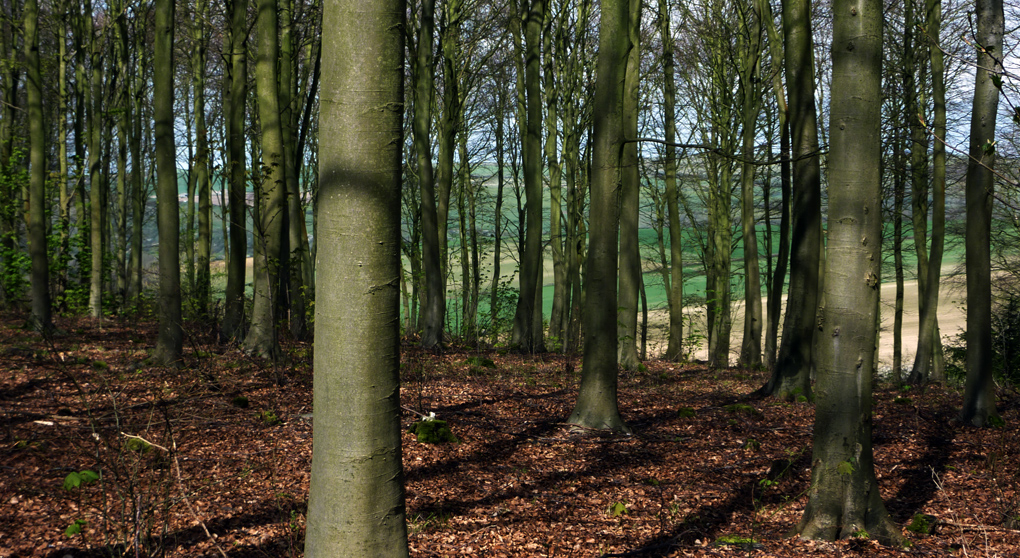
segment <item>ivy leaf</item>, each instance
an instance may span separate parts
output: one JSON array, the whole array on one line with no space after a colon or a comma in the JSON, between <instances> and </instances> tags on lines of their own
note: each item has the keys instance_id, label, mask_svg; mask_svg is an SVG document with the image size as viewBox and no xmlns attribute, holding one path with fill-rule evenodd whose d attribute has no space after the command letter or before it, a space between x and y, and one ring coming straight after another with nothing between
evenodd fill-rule
<instances>
[{"instance_id":1,"label":"ivy leaf","mask_svg":"<svg viewBox=\"0 0 1020 558\"><path fill-rule=\"evenodd\" d=\"M995 87L1000 90L1002 89L1002 78L1000 75L996 74L992 74L991 76L992 82Z\"/></svg>"},{"instance_id":2,"label":"ivy leaf","mask_svg":"<svg viewBox=\"0 0 1020 558\"><path fill-rule=\"evenodd\" d=\"M87 524L86 520L76 519L73 523L68 526L64 533L68 537L72 537L77 534L81 533L83 526Z\"/></svg>"}]
</instances>

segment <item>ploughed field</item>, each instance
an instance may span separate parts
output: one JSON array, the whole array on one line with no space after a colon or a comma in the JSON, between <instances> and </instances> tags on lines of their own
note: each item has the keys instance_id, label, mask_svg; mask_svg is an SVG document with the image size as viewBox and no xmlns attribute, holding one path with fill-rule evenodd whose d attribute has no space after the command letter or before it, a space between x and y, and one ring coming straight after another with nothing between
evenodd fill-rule
<instances>
[{"instance_id":1,"label":"ploughed field","mask_svg":"<svg viewBox=\"0 0 1020 558\"><path fill-rule=\"evenodd\" d=\"M425 354L406 344L402 357L404 449L408 531L412 556L923 556L1020 556L1020 441L1017 390L1000 388L997 399L1006 426L978 431L954 422L961 400L961 386L903 390L879 383L875 391L874 436L876 467L886 505L913 545L908 549L887 549L863 538L831 543L785 537L801 516L809 484L813 409L809 403L745 397L765 382L764 372L741 370L712 371L700 366L650 361L644 370L621 373L620 409L635 433L631 437L572 429L565 424L575 399L581 364L578 357L453 349L442 355ZM156 336L155 323L133 320L56 319L63 333L48 340L21 329L24 316L0 315L0 421L0 557L157 556L301 557L302 553L314 417L311 408L311 344L286 342L287 362L276 366L214 343L210 330L188 329L186 367L176 370L153 367L146 360ZM432 412L448 423L459 442L427 445L406 430L419 416Z\"/></svg>"}]
</instances>

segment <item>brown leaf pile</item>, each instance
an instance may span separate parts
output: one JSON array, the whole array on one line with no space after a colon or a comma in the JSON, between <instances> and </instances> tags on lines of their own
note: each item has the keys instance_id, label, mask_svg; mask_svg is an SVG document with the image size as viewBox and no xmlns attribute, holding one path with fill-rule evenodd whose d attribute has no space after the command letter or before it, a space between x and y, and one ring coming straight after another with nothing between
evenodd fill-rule
<instances>
[{"instance_id":1,"label":"brown leaf pile","mask_svg":"<svg viewBox=\"0 0 1020 558\"><path fill-rule=\"evenodd\" d=\"M999 404L1006 427L979 431L954 421L960 405L959 386L903 391L883 384L875 391L875 461L886 505L912 544L908 549L886 549L866 539L821 543L784 536L800 519L809 482L813 409L809 404L745 398L765 381L764 373L650 362L645 370L621 374L620 407L635 435L623 437L565 426L577 393L579 359L553 355L525 356L502 352L450 351L440 357L405 347L403 365L404 427L429 411L448 422L460 443L427 446L404 434L409 540L412 556L756 556L1020 556L1020 442L1017 392L1000 389ZM151 323L60 320L64 333L48 340L20 329L22 317L4 316L0 322L0 408L3 427L0 453L0 557L172 556L301 557L311 454L311 345L287 343L287 365L274 366L202 340L190 340L185 368L174 370L149 366L145 358L156 329ZM97 470L102 479L64 488L69 474ZM906 529L921 514L933 525L932 535ZM74 524L81 533L64 534Z\"/></svg>"}]
</instances>

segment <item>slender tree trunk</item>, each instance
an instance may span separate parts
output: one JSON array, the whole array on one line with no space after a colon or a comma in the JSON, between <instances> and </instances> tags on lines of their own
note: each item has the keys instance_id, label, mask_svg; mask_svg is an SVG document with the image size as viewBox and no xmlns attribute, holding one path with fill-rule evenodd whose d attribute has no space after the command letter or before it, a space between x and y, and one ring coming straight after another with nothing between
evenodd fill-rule
<instances>
[{"instance_id":1,"label":"slender tree trunk","mask_svg":"<svg viewBox=\"0 0 1020 558\"><path fill-rule=\"evenodd\" d=\"M630 48L629 29L630 0L603 0L599 28L599 46L595 92L594 135L590 214L591 228L589 256L587 260L584 315L585 338L582 374L577 402L568 422L584 427L609 429L626 432L630 430L619 414L617 398L618 373L617 356L617 295L616 282L618 219L617 191L620 181L620 157L623 140L623 104L626 61Z\"/></svg>"},{"instance_id":2,"label":"slender tree trunk","mask_svg":"<svg viewBox=\"0 0 1020 558\"><path fill-rule=\"evenodd\" d=\"M227 207L229 214L229 248L224 316L221 328L222 338L230 340L240 340L244 329L244 297L247 249L246 208L245 112L247 91L247 27L246 20L248 0L231 0L230 63L230 87L227 117L228 130L227 134L229 195Z\"/></svg>"},{"instance_id":3,"label":"slender tree trunk","mask_svg":"<svg viewBox=\"0 0 1020 558\"><path fill-rule=\"evenodd\" d=\"M676 97L674 43L670 23L670 12L667 0L658 0L660 33L663 49L663 107L666 140L664 166L665 196L668 218L670 257L670 276L668 297L669 303L669 329L665 359L675 361L683 357L683 281L682 232L679 215L676 158L676 149L672 144L676 142L676 113L675 109Z\"/></svg>"},{"instance_id":4,"label":"slender tree trunk","mask_svg":"<svg viewBox=\"0 0 1020 558\"><path fill-rule=\"evenodd\" d=\"M102 109L103 94L102 63L102 41L94 33L94 20L89 0L85 0L84 7L86 32L91 42L90 53L92 69L88 124L88 137L90 188L90 230L91 264L89 309L91 317L97 319L102 317L103 303L103 265L106 250L103 224L105 220L106 196L103 185L101 154L103 142L102 131L103 124Z\"/></svg>"},{"instance_id":5,"label":"slender tree trunk","mask_svg":"<svg viewBox=\"0 0 1020 558\"><path fill-rule=\"evenodd\" d=\"M46 131L43 113L42 77L40 67L38 25L39 21L39 8L36 0L26 0L23 10L24 22L24 43L26 74L26 90L30 148L29 204L29 249L31 261L32 295L32 327L38 331L45 333L51 329L51 304L49 288L49 267L47 254L45 182L47 173L45 156L46 150Z\"/></svg>"},{"instance_id":6,"label":"slender tree trunk","mask_svg":"<svg viewBox=\"0 0 1020 558\"><path fill-rule=\"evenodd\" d=\"M286 214L286 176L280 105L277 63L279 56L278 23L278 0L258 0L258 57L256 63L256 77L262 153L261 187L256 189L256 202L260 207L256 226L255 283L251 325L245 340L245 351L274 359L279 358L279 345L276 327L276 308L280 294L282 260L290 256L284 241Z\"/></svg>"},{"instance_id":7,"label":"slender tree trunk","mask_svg":"<svg viewBox=\"0 0 1020 558\"><path fill-rule=\"evenodd\" d=\"M893 214L894 227L893 234L893 245L896 288L894 312L893 339L893 357L892 370L890 379L892 383L898 385L902 380L902 328L904 305L904 293L903 236L903 208L905 197L905 187L903 175L900 171L903 167L903 144L899 125L893 134L893 197L894 201Z\"/></svg>"},{"instance_id":8,"label":"slender tree trunk","mask_svg":"<svg viewBox=\"0 0 1020 558\"><path fill-rule=\"evenodd\" d=\"M629 142L624 145L621 163L620 219L618 326L620 367L630 370L637 369L640 361L637 351L638 334L637 323L642 266L638 239L640 195L637 143ZM630 45L626 62L623 108L624 137L628 139L637 137L638 121L640 65L640 0L630 0L628 34Z\"/></svg>"},{"instance_id":9,"label":"slender tree trunk","mask_svg":"<svg viewBox=\"0 0 1020 558\"><path fill-rule=\"evenodd\" d=\"M544 352L544 335L541 326L542 308L540 302L543 271L541 266L542 256L542 211L543 207L542 190L542 99L540 89L540 64L541 32L546 6L546 0L532 0L528 10L525 25L525 50L526 132L523 143L524 175L526 199L526 226L524 255L520 267L520 295L515 316L512 344L525 353Z\"/></svg>"},{"instance_id":10,"label":"slender tree trunk","mask_svg":"<svg viewBox=\"0 0 1020 558\"><path fill-rule=\"evenodd\" d=\"M555 19L552 14L551 1L546 2L543 37L543 72L545 100L547 109L545 118L546 132L544 151L549 171L550 221L550 240L553 263L554 284L552 305L549 323L550 336L555 338L560 350L564 347L562 332L566 306L567 282L562 215L563 205L562 186L562 169L557 151L559 138L559 125L560 119L558 101L560 84L557 79L558 74L555 69L554 51L561 56L565 55L564 42L564 17L568 10L564 7Z\"/></svg>"},{"instance_id":11,"label":"slender tree trunk","mask_svg":"<svg viewBox=\"0 0 1020 558\"><path fill-rule=\"evenodd\" d=\"M425 282L425 295L421 344L425 349L438 349L442 347L445 315L445 283L440 248L439 227L432 159L430 132L432 116L434 22L434 10L435 0L422 0L418 35L417 48L413 135L417 157L422 219L422 251Z\"/></svg>"},{"instance_id":12,"label":"slender tree trunk","mask_svg":"<svg viewBox=\"0 0 1020 558\"><path fill-rule=\"evenodd\" d=\"M791 190L790 137L789 114L785 89L780 71L772 71L772 88L777 102L780 139L780 183L781 197L780 234L779 247L775 265L769 286L764 355L766 369L771 372L775 370L778 346L778 333L782 304L782 297L789 260L790 242L790 198ZM761 20L764 24L773 64L781 64L784 58L784 51L782 38L776 28L770 2L766 0L758 0ZM766 205L771 201L766 199Z\"/></svg>"},{"instance_id":13,"label":"slender tree trunk","mask_svg":"<svg viewBox=\"0 0 1020 558\"><path fill-rule=\"evenodd\" d=\"M978 48L976 78L970 136L969 160L967 169L966 192L967 358L967 374L961 420L975 426L986 426L997 415L992 378L994 353L991 326L991 291L990 228L994 190L995 132L999 90L993 80L1001 79L1002 65L1001 58L1004 28L1003 0L976 0L977 32L975 39Z\"/></svg>"},{"instance_id":14,"label":"slender tree trunk","mask_svg":"<svg viewBox=\"0 0 1020 558\"><path fill-rule=\"evenodd\" d=\"M195 250L195 287L193 293L193 304L200 317L207 318L210 300L210 268L212 227L212 199L209 166L208 130L206 120L205 90L206 86L206 53L207 47L206 20L208 16L208 0L196 0L193 33L194 46L193 57L193 77L196 149L194 166L196 174L198 205L198 241Z\"/></svg>"},{"instance_id":15,"label":"slender tree trunk","mask_svg":"<svg viewBox=\"0 0 1020 558\"><path fill-rule=\"evenodd\" d=\"M309 255L305 214L298 177L300 154L295 146L298 138L295 127L298 99L293 93L295 83L293 65L294 38L293 23L294 0L283 0L281 35L280 88L281 102L281 119L283 131L286 165L287 204L288 220L287 235L288 242L286 274L280 279L286 282L290 332L295 339L303 340L308 334L307 313L307 292L304 278Z\"/></svg>"},{"instance_id":16,"label":"slender tree trunk","mask_svg":"<svg viewBox=\"0 0 1020 558\"><path fill-rule=\"evenodd\" d=\"M132 120L129 132L132 166L131 184L132 192L132 214L131 255L129 263L128 301L136 301L142 293L142 274L143 224L147 202L147 197L143 180L145 169L141 154L143 139L143 98L146 88L144 69L147 65L144 44L145 35L141 30L144 26L144 19L135 18L135 71L132 77Z\"/></svg>"},{"instance_id":17,"label":"slender tree trunk","mask_svg":"<svg viewBox=\"0 0 1020 558\"><path fill-rule=\"evenodd\" d=\"M55 270L57 274L54 295L58 301L63 297L68 283L68 265L71 259L70 248L70 210L71 198L68 191L68 176L69 170L67 162L68 157L67 146L68 137L67 130L68 103L67 72L68 58L67 47L69 9L65 1L59 1L54 8L58 13L58 27L56 33L56 39L58 43L58 97L57 122L57 140L59 208L59 247L55 257Z\"/></svg>"},{"instance_id":18,"label":"slender tree trunk","mask_svg":"<svg viewBox=\"0 0 1020 558\"><path fill-rule=\"evenodd\" d=\"M911 382L944 381L944 363L937 317L941 268L944 249L945 227L946 150L941 140L945 140L947 127L944 54L940 47L929 48L932 77L932 92L934 108L932 132L936 139L933 145L932 180L933 197L932 202L932 225L930 255L927 272L928 288L923 292L924 300L921 306L917 351L910 377ZM928 0L927 5L927 34L931 44L940 46L941 20L941 0Z\"/></svg>"},{"instance_id":19,"label":"slender tree trunk","mask_svg":"<svg viewBox=\"0 0 1020 558\"><path fill-rule=\"evenodd\" d=\"M314 407L316 424L305 552L309 558L349 556L387 558L408 556L403 487L399 386L399 342L400 200L402 136L404 3L400 0L384 0L368 3L346 0L326 0L323 27L334 31L324 36L320 161L320 229L327 239L317 250L320 285L316 302Z\"/></svg>"},{"instance_id":20,"label":"slender tree trunk","mask_svg":"<svg viewBox=\"0 0 1020 558\"><path fill-rule=\"evenodd\" d=\"M758 83L760 78L761 27L758 13L755 7L749 5L744 11L744 58L741 72L743 129L741 195L742 244L744 257L745 290L744 294L745 304L744 327L740 361L743 366L753 368L761 367L762 305L757 236L755 227L754 164L756 141L756 124L760 108Z\"/></svg>"},{"instance_id":21,"label":"slender tree trunk","mask_svg":"<svg viewBox=\"0 0 1020 558\"><path fill-rule=\"evenodd\" d=\"M863 535L886 544L904 544L899 527L894 524L883 505L875 473L872 448L872 385L880 278L882 213L880 204L882 19L883 3L879 0L835 0L833 4L833 76L830 121L831 137L829 161L830 196L825 301L820 338L812 464L812 481L805 513L795 531L805 538L831 540Z\"/></svg>"},{"instance_id":22,"label":"slender tree trunk","mask_svg":"<svg viewBox=\"0 0 1020 558\"><path fill-rule=\"evenodd\" d=\"M782 397L811 394L810 376L813 363L812 350L817 322L816 315L819 305L821 242L821 203L817 121L814 92L815 88L812 34L810 16L810 2L806 0L790 0L783 3L783 24L785 51L785 66L789 91L790 122L792 142L793 180L791 203L791 242L790 281L780 349L770 380L762 390L766 394Z\"/></svg>"},{"instance_id":23,"label":"slender tree trunk","mask_svg":"<svg viewBox=\"0 0 1020 558\"><path fill-rule=\"evenodd\" d=\"M179 207L177 191L176 154L173 125L174 119L174 91L173 86L174 64L173 50L174 36L174 0L155 0L155 36L153 66L153 105L155 125L155 147L157 178L157 217L159 233L159 298L160 320L155 359L166 366L178 364L182 357L183 341L179 249Z\"/></svg>"}]
</instances>

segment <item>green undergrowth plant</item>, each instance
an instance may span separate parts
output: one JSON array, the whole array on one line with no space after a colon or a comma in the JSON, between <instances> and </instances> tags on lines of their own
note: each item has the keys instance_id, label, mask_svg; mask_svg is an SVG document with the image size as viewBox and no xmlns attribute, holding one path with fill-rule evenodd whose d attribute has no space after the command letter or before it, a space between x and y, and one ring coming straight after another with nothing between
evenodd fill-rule
<instances>
[{"instance_id":1,"label":"green undergrowth plant","mask_svg":"<svg viewBox=\"0 0 1020 558\"><path fill-rule=\"evenodd\" d=\"M409 429L410 432L416 435L418 443L437 444L452 442L457 444L459 441L453 433L446 421L436 418L433 412L419 420L413 423Z\"/></svg>"}]
</instances>

